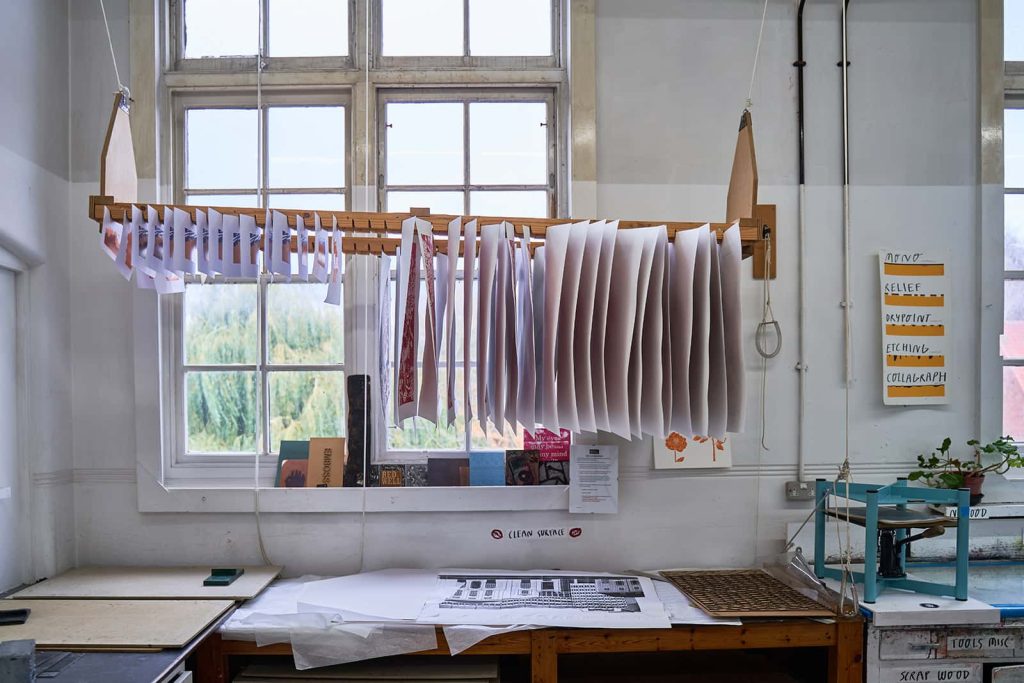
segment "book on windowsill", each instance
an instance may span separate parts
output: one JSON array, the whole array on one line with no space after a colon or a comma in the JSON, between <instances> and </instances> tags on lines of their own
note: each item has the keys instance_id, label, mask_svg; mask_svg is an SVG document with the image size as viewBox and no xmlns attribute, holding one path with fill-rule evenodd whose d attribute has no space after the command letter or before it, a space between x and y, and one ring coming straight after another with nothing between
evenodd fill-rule
<instances>
[{"instance_id":1,"label":"book on windowsill","mask_svg":"<svg viewBox=\"0 0 1024 683\"><path fill-rule=\"evenodd\" d=\"M338 437L332 438L311 438L309 444L309 453L306 482L306 487L314 487L321 488L342 486L345 463L345 439Z\"/></svg>"}]
</instances>

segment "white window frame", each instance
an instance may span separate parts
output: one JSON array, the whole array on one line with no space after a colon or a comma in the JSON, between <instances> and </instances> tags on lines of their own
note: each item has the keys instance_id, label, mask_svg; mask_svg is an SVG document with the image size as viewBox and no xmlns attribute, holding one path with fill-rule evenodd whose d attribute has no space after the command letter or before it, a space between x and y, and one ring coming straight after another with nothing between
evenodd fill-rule
<instances>
[{"instance_id":1,"label":"white window frame","mask_svg":"<svg viewBox=\"0 0 1024 683\"><path fill-rule=\"evenodd\" d=\"M545 57L385 57L380 54L379 0L349 0L349 55L342 57L264 58L260 80L264 105L285 102L292 92L342 98L347 119L346 197L349 210L376 211L384 184L378 176L380 147L374 146L383 100L419 93L419 97L465 94L466 89L506 98L546 96L553 128L551 196L552 215L568 215L569 194L570 94L567 60L568 0L553 0L553 54ZM145 443L159 429L158 449L140 446L138 474L140 511L252 511L253 454L229 458L186 458L175 433L178 416L168 421L167 414L183 388L162 378L177 377L179 361L171 351L182 344L181 305L168 296L156 309L159 325L155 335L151 324L152 306L141 293L136 296L136 364L144 363L155 352L141 348L150 340L158 348L161 378L137 378L137 396L147 404L158 403L159 425L143 419L137 427L137 437ZM224 106L255 95L256 56L183 60L183 0L171 0L158 10L153 32L161 38L158 88L154 109L158 153L155 160L158 195L183 202L181 135L183 102L220 103ZM566 487L514 488L499 493L489 489L456 491L423 488L365 490L365 510L472 510L567 509ZM260 509L270 512L324 512L364 510L359 489L302 490L267 489L261 492ZM261 485L271 485L275 463L265 455L260 464ZM420 451L395 451L397 458L423 456ZM369 25L372 38L369 51L366 33L355 28ZM133 73L133 82L147 83L145 75ZM260 0L264 12L270 0ZM592 19L592 7L582 20Z\"/></svg>"}]
</instances>

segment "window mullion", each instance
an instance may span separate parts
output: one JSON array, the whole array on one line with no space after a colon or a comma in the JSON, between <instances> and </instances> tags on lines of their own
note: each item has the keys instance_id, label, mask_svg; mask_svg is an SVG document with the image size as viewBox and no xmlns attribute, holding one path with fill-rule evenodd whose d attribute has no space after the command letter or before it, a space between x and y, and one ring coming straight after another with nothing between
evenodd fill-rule
<instances>
[{"instance_id":1,"label":"window mullion","mask_svg":"<svg viewBox=\"0 0 1024 683\"><path fill-rule=\"evenodd\" d=\"M469 193L470 173L470 116L469 101L463 102L464 113L463 124L463 154L464 176L463 183L464 205L464 215L470 215L470 197ZM468 0L466 0L466 5L468 8Z\"/></svg>"},{"instance_id":2,"label":"window mullion","mask_svg":"<svg viewBox=\"0 0 1024 683\"><path fill-rule=\"evenodd\" d=\"M261 419L261 454L266 455L271 453L270 442L270 397L268 363L269 357L267 327L267 280L261 277L258 289L258 322L260 342L260 368L259 368L262 412Z\"/></svg>"}]
</instances>

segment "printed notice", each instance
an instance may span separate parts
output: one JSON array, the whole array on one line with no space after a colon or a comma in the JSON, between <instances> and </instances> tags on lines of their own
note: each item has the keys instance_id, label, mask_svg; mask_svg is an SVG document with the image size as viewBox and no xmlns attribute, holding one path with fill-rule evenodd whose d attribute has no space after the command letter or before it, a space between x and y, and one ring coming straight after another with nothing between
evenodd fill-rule
<instances>
[{"instance_id":1,"label":"printed notice","mask_svg":"<svg viewBox=\"0 0 1024 683\"><path fill-rule=\"evenodd\" d=\"M618 513L618 448L614 446L573 446L571 450L569 496L569 513Z\"/></svg>"},{"instance_id":2,"label":"printed notice","mask_svg":"<svg viewBox=\"0 0 1024 683\"><path fill-rule=\"evenodd\" d=\"M887 405L920 405L949 403L949 370L951 366L949 334L948 275L945 259L935 259L922 252L884 252L880 253L880 286L882 321L883 402Z\"/></svg>"}]
</instances>

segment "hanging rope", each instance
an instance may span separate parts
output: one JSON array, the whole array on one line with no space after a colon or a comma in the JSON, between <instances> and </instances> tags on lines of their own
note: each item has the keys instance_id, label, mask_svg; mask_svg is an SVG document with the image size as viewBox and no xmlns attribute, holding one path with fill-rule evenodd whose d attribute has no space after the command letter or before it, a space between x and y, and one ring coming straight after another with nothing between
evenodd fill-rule
<instances>
[{"instance_id":1,"label":"hanging rope","mask_svg":"<svg viewBox=\"0 0 1024 683\"><path fill-rule=\"evenodd\" d=\"M749 110L752 106L752 94L755 82L759 57L766 20L766 16L768 7L768 0L765 0L763 10L756 46L750 83L745 107Z\"/></svg>"},{"instance_id":2,"label":"hanging rope","mask_svg":"<svg viewBox=\"0 0 1024 683\"><path fill-rule=\"evenodd\" d=\"M124 96L126 100L131 100L129 87L124 85L120 78L115 52L108 20L103 0L99 0L102 15L107 37L116 80L119 92Z\"/></svg>"}]
</instances>

